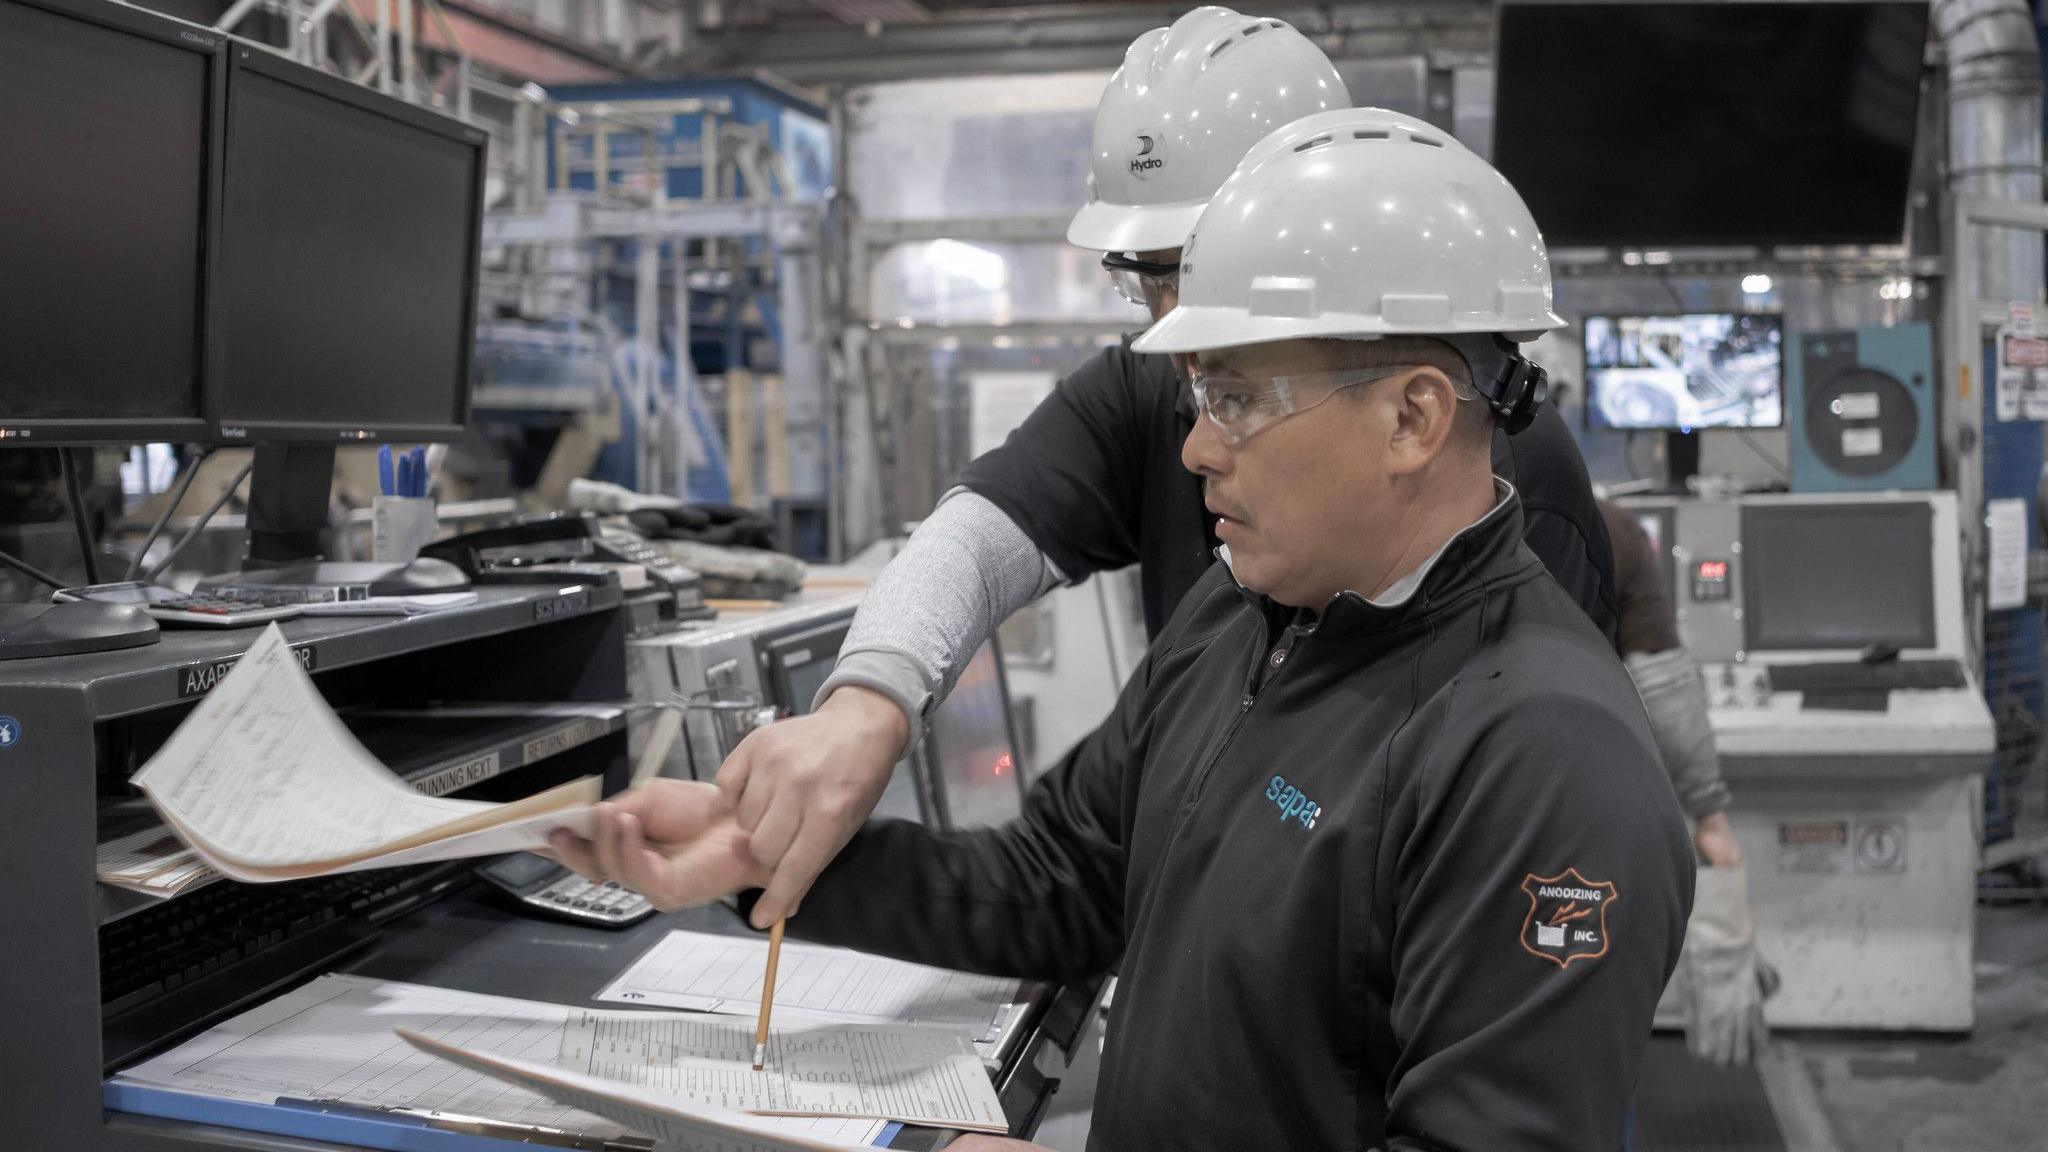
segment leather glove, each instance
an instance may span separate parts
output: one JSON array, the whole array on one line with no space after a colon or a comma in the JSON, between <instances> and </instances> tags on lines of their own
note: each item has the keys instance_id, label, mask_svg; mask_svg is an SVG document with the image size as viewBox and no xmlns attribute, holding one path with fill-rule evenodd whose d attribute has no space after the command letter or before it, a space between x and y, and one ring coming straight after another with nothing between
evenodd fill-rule
<instances>
[{"instance_id":1,"label":"leather glove","mask_svg":"<svg viewBox=\"0 0 2048 1152\"><path fill-rule=\"evenodd\" d=\"M1757 954L1750 913L1744 867L1701 867L1697 871L1695 902L1680 965L1683 974L1688 1048L1696 1058L1724 1067L1751 1064L1768 1042L1768 1030L1763 1017L1763 1002L1776 991L1780 977Z\"/></svg>"}]
</instances>

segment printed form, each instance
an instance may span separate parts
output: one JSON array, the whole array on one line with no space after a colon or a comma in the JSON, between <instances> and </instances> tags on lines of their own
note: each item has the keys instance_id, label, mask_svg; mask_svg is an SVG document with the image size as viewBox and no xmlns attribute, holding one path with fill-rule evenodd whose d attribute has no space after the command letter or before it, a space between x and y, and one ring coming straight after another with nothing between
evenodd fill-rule
<instances>
[{"instance_id":1,"label":"printed form","mask_svg":"<svg viewBox=\"0 0 2048 1152\"><path fill-rule=\"evenodd\" d=\"M771 1029L766 1068L757 1072L752 1068L754 1025L742 1019L695 1014L583 1012L569 1018L557 1064L601 1078L652 1089L711 1107L759 1114L867 1117L1004 1134L1008 1127L990 1077L969 1039L952 1030L898 1025L825 1025Z\"/></svg>"},{"instance_id":2,"label":"printed form","mask_svg":"<svg viewBox=\"0 0 2048 1152\"><path fill-rule=\"evenodd\" d=\"M348 976L328 975L229 1021L172 1050L119 1073L120 1080L228 1099L267 1103L283 1098L452 1114L606 1139L624 1135L626 1127L488 1075L456 1071L398 1037L401 1028L478 1052L547 1063L561 1050L570 1007ZM772 1121L772 1129L855 1144L868 1143L884 1129L880 1121L794 1120Z\"/></svg>"},{"instance_id":3,"label":"printed form","mask_svg":"<svg viewBox=\"0 0 2048 1152\"><path fill-rule=\"evenodd\" d=\"M133 779L169 827L220 871L241 880L266 881L537 848L560 826L588 836L598 780L575 781L510 805L427 797L407 786L363 748L323 699L273 623Z\"/></svg>"},{"instance_id":4,"label":"printed form","mask_svg":"<svg viewBox=\"0 0 2048 1152\"><path fill-rule=\"evenodd\" d=\"M774 1001L775 1015L844 1022L914 1023L948 1027L979 1041L992 1039L1020 993L1020 981L944 970L841 949L786 941L782 948ZM597 996L597 1000L750 1016L758 1012L767 941L677 930L666 935Z\"/></svg>"}]
</instances>

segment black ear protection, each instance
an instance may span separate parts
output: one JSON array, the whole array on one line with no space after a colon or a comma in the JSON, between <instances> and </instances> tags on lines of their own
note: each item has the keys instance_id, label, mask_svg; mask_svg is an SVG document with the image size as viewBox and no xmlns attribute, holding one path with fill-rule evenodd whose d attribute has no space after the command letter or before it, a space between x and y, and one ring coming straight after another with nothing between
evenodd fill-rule
<instances>
[{"instance_id":1,"label":"black ear protection","mask_svg":"<svg viewBox=\"0 0 2048 1152\"><path fill-rule=\"evenodd\" d=\"M1511 436L1527 428L1549 395L1548 373L1533 361L1522 355L1517 344L1495 333L1481 345L1479 339L1461 338L1451 341L1472 368L1472 378L1502 429ZM1491 371L1482 371L1478 365L1490 362Z\"/></svg>"},{"instance_id":2,"label":"black ear protection","mask_svg":"<svg viewBox=\"0 0 2048 1152\"><path fill-rule=\"evenodd\" d=\"M1519 433L1529 426L1540 407L1549 396L1549 383L1546 370L1515 351L1505 354L1487 399L1501 426L1510 436Z\"/></svg>"}]
</instances>

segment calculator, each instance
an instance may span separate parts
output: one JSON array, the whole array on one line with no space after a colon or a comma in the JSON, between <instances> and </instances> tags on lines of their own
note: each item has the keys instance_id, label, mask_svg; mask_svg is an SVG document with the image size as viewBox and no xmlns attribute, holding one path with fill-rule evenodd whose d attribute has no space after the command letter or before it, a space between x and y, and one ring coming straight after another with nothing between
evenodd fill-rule
<instances>
[{"instance_id":1,"label":"calculator","mask_svg":"<svg viewBox=\"0 0 2048 1152\"><path fill-rule=\"evenodd\" d=\"M52 596L55 601L95 601L140 607L159 622L207 627L239 627L293 618L301 614L302 606L295 604L271 604L252 597L210 592L186 593L161 585L131 581L85 586L60 590Z\"/></svg>"},{"instance_id":2,"label":"calculator","mask_svg":"<svg viewBox=\"0 0 2048 1152\"><path fill-rule=\"evenodd\" d=\"M560 864L531 853L511 853L476 868L477 874L528 908L575 922L619 929L637 923L656 912L648 900L612 882L592 883Z\"/></svg>"}]
</instances>

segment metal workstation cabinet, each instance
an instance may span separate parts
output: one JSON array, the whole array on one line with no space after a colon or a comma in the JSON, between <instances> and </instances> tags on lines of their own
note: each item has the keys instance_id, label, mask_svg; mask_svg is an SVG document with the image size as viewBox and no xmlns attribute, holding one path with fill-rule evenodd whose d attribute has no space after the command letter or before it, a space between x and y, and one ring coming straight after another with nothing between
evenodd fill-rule
<instances>
[{"instance_id":1,"label":"metal workstation cabinet","mask_svg":"<svg viewBox=\"0 0 2048 1152\"><path fill-rule=\"evenodd\" d=\"M1787 1027L1962 1031L1973 1025L1975 887L1982 833L1984 777L1995 749L1994 723L1968 663L1956 497L1943 491L1747 496L1735 501L1625 500L1659 548L1685 644L1702 666L1723 768L1734 798L1730 818L1745 855L1759 951L1783 976L1783 987L1765 1006L1770 1024ZM1659 1024L1681 1020L1668 996ZM1863 662L1873 645L1897 658Z\"/></svg>"}]
</instances>

